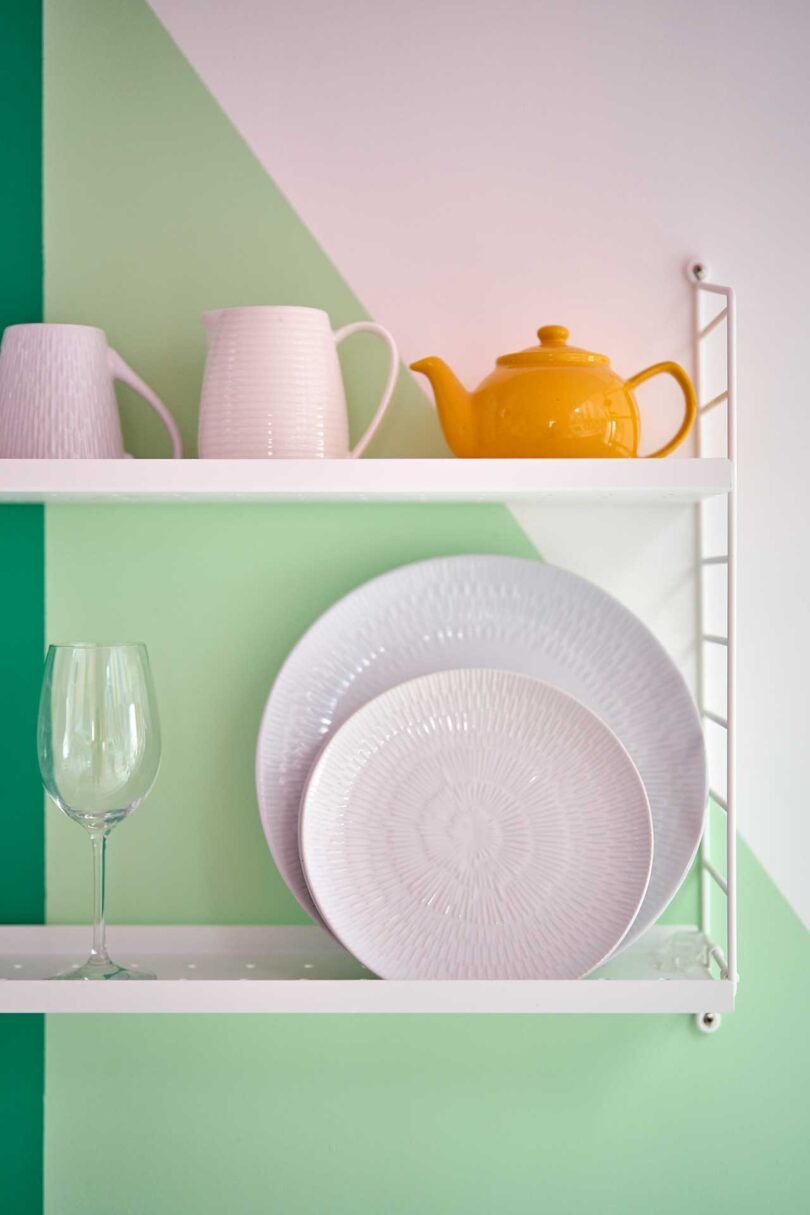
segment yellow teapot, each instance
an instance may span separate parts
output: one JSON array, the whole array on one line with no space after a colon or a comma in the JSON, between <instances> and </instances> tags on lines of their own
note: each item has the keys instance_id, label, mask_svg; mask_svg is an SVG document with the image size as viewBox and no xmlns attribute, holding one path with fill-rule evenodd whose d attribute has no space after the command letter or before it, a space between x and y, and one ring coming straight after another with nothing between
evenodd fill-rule
<instances>
[{"instance_id":1,"label":"yellow teapot","mask_svg":"<svg viewBox=\"0 0 810 1215\"><path fill-rule=\"evenodd\" d=\"M676 435L651 456L662 457L674 450L686 437L696 418L696 397L688 374L675 362L660 362L623 381L610 367L608 357L567 345L569 332L564 326L548 325L537 331L541 345L498 357L496 368L473 393L467 392L447 365L437 357L424 358L411 365L412 370L425 374L432 384L444 436L455 455L462 457L636 457L639 439L639 413L632 389L659 373L668 373L678 382L685 399L685 417Z\"/></svg>"}]
</instances>

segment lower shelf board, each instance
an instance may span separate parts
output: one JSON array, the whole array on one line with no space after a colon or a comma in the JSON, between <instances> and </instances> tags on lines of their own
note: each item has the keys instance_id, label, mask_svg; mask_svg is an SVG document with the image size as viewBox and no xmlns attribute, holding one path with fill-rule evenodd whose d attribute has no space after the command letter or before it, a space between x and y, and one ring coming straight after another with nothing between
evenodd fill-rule
<instances>
[{"instance_id":1,"label":"lower shelf board","mask_svg":"<svg viewBox=\"0 0 810 1215\"><path fill-rule=\"evenodd\" d=\"M85 961L91 934L86 926L0 926L0 1012L153 1013L232 1012L277 1013L587 1013L630 1012L693 1013L733 1011L736 983L713 977L709 956L710 942L694 927L656 926L629 949L584 980L485 980L379 981L318 927L228 926L112 926L109 930L109 953L123 965L156 973L156 980L140 982L53 982L51 976Z\"/></svg>"}]
</instances>

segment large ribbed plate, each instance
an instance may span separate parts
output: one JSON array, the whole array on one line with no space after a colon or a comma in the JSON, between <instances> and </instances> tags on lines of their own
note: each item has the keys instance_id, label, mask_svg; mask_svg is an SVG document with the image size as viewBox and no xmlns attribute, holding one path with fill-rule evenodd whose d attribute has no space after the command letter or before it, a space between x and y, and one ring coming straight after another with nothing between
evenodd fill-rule
<instances>
[{"instance_id":1,"label":"large ribbed plate","mask_svg":"<svg viewBox=\"0 0 810 1215\"><path fill-rule=\"evenodd\" d=\"M365 705L335 734L314 766L302 803L299 845L309 890L333 934L372 972L389 979L576 979L588 973L611 953L626 933L645 894L652 862L652 823L646 794L632 760L611 730L573 697L546 683L510 672L468 669L446 671L402 684Z\"/></svg>"},{"instance_id":2,"label":"large ribbed plate","mask_svg":"<svg viewBox=\"0 0 810 1215\"><path fill-rule=\"evenodd\" d=\"M298 642L277 677L264 712L257 746L257 790L263 827L276 864L301 905L318 920L318 914L306 888L298 850L299 803L308 773L324 741L363 704L401 682L448 668L487 667L534 675L574 695L607 723L628 750L644 782L653 815L655 854L648 892L624 943L629 944L653 923L675 893L692 862L701 834L706 801L706 761L698 713L685 682L655 637L631 612L590 582L558 568L523 558L477 555L433 559L398 568L358 587L326 612Z\"/></svg>"}]
</instances>

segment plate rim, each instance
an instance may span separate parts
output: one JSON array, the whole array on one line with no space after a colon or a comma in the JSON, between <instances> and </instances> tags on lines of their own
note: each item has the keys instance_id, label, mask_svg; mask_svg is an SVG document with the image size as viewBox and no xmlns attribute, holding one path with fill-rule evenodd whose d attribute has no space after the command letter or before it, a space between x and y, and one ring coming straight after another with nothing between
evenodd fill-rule
<instances>
[{"instance_id":1,"label":"plate rim","mask_svg":"<svg viewBox=\"0 0 810 1215\"><path fill-rule=\"evenodd\" d=\"M493 561L517 568L535 567L552 570L569 580L603 596L641 631L666 663L691 711L692 720L701 741L702 783L702 809L690 852L674 880L668 884L666 896L660 906L637 926L635 920L627 931L634 930L630 940L624 939L617 948L617 952L642 936L658 919L679 891L695 860L705 828L708 807L709 777L704 735L699 709L685 677L651 628L631 609L596 582L555 563L543 560L540 554L528 557L498 552L471 552L439 554L402 563L364 580L334 601L305 628L290 649L272 681L262 710L256 741L254 772L260 822L270 854L282 879L301 908L319 924L326 925L307 887L299 854L303 891L294 887L299 876L275 852L267 819L270 813L265 804L261 758L263 740L277 690L293 665L299 652L328 621L376 586L407 575L417 569L464 562ZM308 782L308 771L297 802L297 829L300 824L300 803ZM337 731L333 731L323 742L324 747ZM321 747L311 762L317 762Z\"/></svg>"}]
</instances>

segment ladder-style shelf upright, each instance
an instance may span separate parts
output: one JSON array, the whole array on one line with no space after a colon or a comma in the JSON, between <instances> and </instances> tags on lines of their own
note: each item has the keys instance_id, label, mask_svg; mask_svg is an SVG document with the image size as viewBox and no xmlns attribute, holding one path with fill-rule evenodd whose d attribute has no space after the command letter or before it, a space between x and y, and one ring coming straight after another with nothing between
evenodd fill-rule
<instances>
[{"instance_id":1,"label":"ladder-style shelf upright","mask_svg":"<svg viewBox=\"0 0 810 1215\"><path fill-rule=\"evenodd\" d=\"M701 930L711 944L711 954L723 980L737 984L735 741L736 541L736 307L734 289L708 281L706 265L696 260L688 268L695 285L694 308L694 364L699 407L696 430L698 458L725 442L725 456L730 461L732 482L726 499L725 552L713 552L708 539L705 505L697 504L698 596L698 701L703 721L721 731L725 739L725 771L718 765L716 752L709 750L709 804L700 851L701 876L700 895ZM707 631L706 606L710 591L708 584L710 571L716 567L726 570L725 633ZM721 873L712 856L712 806L725 815L726 874ZM712 885L725 897L726 953L714 939L712 929ZM725 706L712 705L712 695L717 693L717 680L712 688L709 671L714 653L725 651ZM710 361L716 369L724 363L724 385L705 400L704 386ZM707 1032L718 1026L717 1014L707 1010L698 1021ZM705 347L720 334L725 334L724 349L711 355ZM721 777L726 788L722 794L718 788Z\"/></svg>"},{"instance_id":2,"label":"ladder-style shelf upright","mask_svg":"<svg viewBox=\"0 0 810 1215\"><path fill-rule=\"evenodd\" d=\"M428 460L298 461L134 460L110 461L0 460L0 510L3 502L384 502L469 502L685 505L696 514L698 698L705 730L719 732L726 744L708 747L711 803L700 851L700 923L686 926L656 925L624 953L586 979L573 981L378 981L319 928L258 926L111 926L110 948L125 964L156 972L157 980L141 983L58 983L48 977L85 958L89 929L83 926L0 926L0 1012L476 1012L661 1012L694 1014L701 1030L716 1030L721 1013L733 1010L737 980L734 762L735 524L735 342L733 290L708 281L704 266L692 262L687 270L694 289L694 359L698 391L697 458L665 460ZM725 573L725 626L711 628L707 605ZM725 655L724 696L719 691L717 655ZM723 544L717 543L717 510L725 508ZM725 830L712 830L712 815L725 815ZM718 896L725 901L725 917L711 914ZM725 839L725 867L712 851Z\"/></svg>"}]
</instances>

